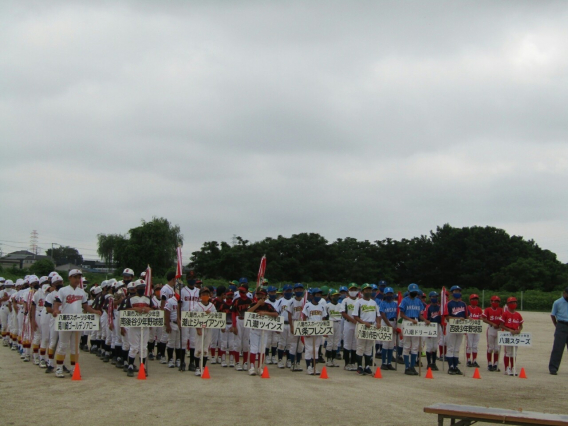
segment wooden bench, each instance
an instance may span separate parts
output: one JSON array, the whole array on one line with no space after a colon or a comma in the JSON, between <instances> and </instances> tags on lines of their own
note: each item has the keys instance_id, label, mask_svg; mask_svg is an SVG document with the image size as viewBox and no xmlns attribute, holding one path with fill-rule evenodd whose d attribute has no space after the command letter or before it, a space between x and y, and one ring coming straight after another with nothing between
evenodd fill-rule
<instances>
[{"instance_id":1,"label":"wooden bench","mask_svg":"<svg viewBox=\"0 0 568 426\"><path fill-rule=\"evenodd\" d=\"M474 406L447 404L439 403L428 407L424 407L424 412L438 415L438 426L444 426L444 419L450 419L450 425L459 426L469 426L478 422L487 423L493 423L513 425L539 425L568 426L568 415L560 415L526 411L522 411Z\"/></svg>"}]
</instances>

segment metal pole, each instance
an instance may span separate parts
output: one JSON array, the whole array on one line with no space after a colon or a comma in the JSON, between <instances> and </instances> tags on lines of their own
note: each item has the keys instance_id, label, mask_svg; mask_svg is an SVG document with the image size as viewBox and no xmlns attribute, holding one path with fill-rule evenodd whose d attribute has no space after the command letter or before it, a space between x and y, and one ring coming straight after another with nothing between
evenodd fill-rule
<instances>
[{"instance_id":1,"label":"metal pole","mask_svg":"<svg viewBox=\"0 0 568 426\"><path fill-rule=\"evenodd\" d=\"M421 363L422 345L422 336L419 336L419 343L418 358L419 376L420 378L421 376L421 367L422 363Z\"/></svg>"},{"instance_id":2,"label":"metal pole","mask_svg":"<svg viewBox=\"0 0 568 426\"><path fill-rule=\"evenodd\" d=\"M486 308L485 307L485 290L482 290L482 309Z\"/></svg>"},{"instance_id":3,"label":"metal pole","mask_svg":"<svg viewBox=\"0 0 568 426\"><path fill-rule=\"evenodd\" d=\"M523 293L525 292L521 291L521 311L523 311Z\"/></svg>"}]
</instances>

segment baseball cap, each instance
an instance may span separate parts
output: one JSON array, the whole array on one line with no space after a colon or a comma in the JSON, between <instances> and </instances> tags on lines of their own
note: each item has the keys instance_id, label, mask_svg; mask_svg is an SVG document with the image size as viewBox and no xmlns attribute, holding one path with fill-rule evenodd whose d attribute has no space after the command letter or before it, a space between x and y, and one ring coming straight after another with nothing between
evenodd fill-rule
<instances>
[{"instance_id":1,"label":"baseball cap","mask_svg":"<svg viewBox=\"0 0 568 426\"><path fill-rule=\"evenodd\" d=\"M0 282L2 283L6 281L4 277L0 277Z\"/></svg>"},{"instance_id":2,"label":"baseball cap","mask_svg":"<svg viewBox=\"0 0 568 426\"><path fill-rule=\"evenodd\" d=\"M45 293L50 286L50 284L44 284L42 287L42 291Z\"/></svg>"},{"instance_id":3,"label":"baseball cap","mask_svg":"<svg viewBox=\"0 0 568 426\"><path fill-rule=\"evenodd\" d=\"M30 275L28 278L29 283L38 282L39 280L39 278L35 275Z\"/></svg>"},{"instance_id":4,"label":"baseball cap","mask_svg":"<svg viewBox=\"0 0 568 426\"><path fill-rule=\"evenodd\" d=\"M136 283L134 283L136 287L143 286L147 285L146 284L144 280L140 279L136 281L134 282Z\"/></svg>"},{"instance_id":5,"label":"baseball cap","mask_svg":"<svg viewBox=\"0 0 568 426\"><path fill-rule=\"evenodd\" d=\"M40 285L43 284L49 280L50 279L46 276L42 276L39 280L39 283Z\"/></svg>"},{"instance_id":6,"label":"baseball cap","mask_svg":"<svg viewBox=\"0 0 568 426\"><path fill-rule=\"evenodd\" d=\"M143 271L140 275L141 278L145 278L146 274L146 271Z\"/></svg>"},{"instance_id":7,"label":"baseball cap","mask_svg":"<svg viewBox=\"0 0 568 426\"><path fill-rule=\"evenodd\" d=\"M63 281L63 279L60 275L56 275L52 277L52 283Z\"/></svg>"},{"instance_id":8,"label":"baseball cap","mask_svg":"<svg viewBox=\"0 0 568 426\"><path fill-rule=\"evenodd\" d=\"M96 295L102 292L102 288L99 286L95 287L94 287L91 289L92 293Z\"/></svg>"},{"instance_id":9,"label":"baseball cap","mask_svg":"<svg viewBox=\"0 0 568 426\"><path fill-rule=\"evenodd\" d=\"M50 272L48 276L49 278L53 278L53 276L59 275L58 272L54 271L53 271L51 272Z\"/></svg>"},{"instance_id":10,"label":"baseball cap","mask_svg":"<svg viewBox=\"0 0 568 426\"><path fill-rule=\"evenodd\" d=\"M134 276L134 271L132 269L128 268L124 269L124 270L122 274L123 276L126 275Z\"/></svg>"},{"instance_id":11,"label":"baseball cap","mask_svg":"<svg viewBox=\"0 0 568 426\"><path fill-rule=\"evenodd\" d=\"M13 281L8 279L8 281L7 279L4 283L4 286L10 287L14 285Z\"/></svg>"},{"instance_id":12,"label":"baseball cap","mask_svg":"<svg viewBox=\"0 0 568 426\"><path fill-rule=\"evenodd\" d=\"M79 269L72 269L71 271L70 269L68 276L71 277L77 275L82 275L82 271Z\"/></svg>"}]
</instances>

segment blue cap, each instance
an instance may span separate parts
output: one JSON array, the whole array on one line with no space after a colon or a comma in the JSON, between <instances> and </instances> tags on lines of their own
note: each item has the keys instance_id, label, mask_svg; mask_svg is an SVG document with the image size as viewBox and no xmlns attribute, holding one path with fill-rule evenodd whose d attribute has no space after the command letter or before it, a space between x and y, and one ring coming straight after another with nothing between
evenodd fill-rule
<instances>
[{"instance_id":1,"label":"blue cap","mask_svg":"<svg viewBox=\"0 0 568 426\"><path fill-rule=\"evenodd\" d=\"M292 285L289 284L285 284L283 287L283 291L293 290L292 289Z\"/></svg>"},{"instance_id":2,"label":"blue cap","mask_svg":"<svg viewBox=\"0 0 568 426\"><path fill-rule=\"evenodd\" d=\"M229 285L229 287L228 287L230 291L235 292L237 289L238 288L234 285Z\"/></svg>"},{"instance_id":3,"label":"blue cap","mask_svg":"<svg viewBox=\"0 0 568 426\"><path fill-rule=\"evenodd\" d=\"M409 294L409 293L407 290L403 295L403 297L407 297Z\"/></svg>"},{"instance_id":4,"label":"blue cap","mask_svg":"<svg viewBox=\"0 0 568 426\"><path fill-rule=\"evenodd\" d=\"M266 292L273 292L277 291L277 288L273 286L269 286L266 290L268 291Z\"/></svg>"},{"instance_id":5,"label":"blue cap","mask_svg":"<svg viewBox=\"0 0 568 426\"><path fill-rule=\"evenodd\" d=\"M408 287L408 291L411 292L418 292L420 291L418 285L414 283L411 283Z\"/></svg>"},{"instance_id":6,"label":"blue cap","mask_svg":"<svg viewBox=\"0 0 568 426\"><path fill-rule=\"evenodd\" d=\"M378 290L378 286L375 284L371 284L372 291L373 290Z\"/></svg>"},{"instance_id":7,"label":"blue cap","mask_svg":"<svg viewBox=\"0 0 568 426\"><path fill-rule=\"evenodd\" d=\"M302 288L304 288L303 284L300 283L296 283L293 288L295 289L300 288L304 289Z\"/></svg>"},{"instance_id":8,"label":"blue cap","mask_svg":"<svg viewBox=\"0 0 568 426\"><path fill-rule=\"evenodd\" d=\"M246 283L248 283L248 279L244 277L243 277L239 279L239 283L241 284Z\"/></svg>"},{"instance_id":9,"label":"blue cap","mask_svg":"<svg viewBox=\"0 0 568 426\"><path fill-rule=\"evenodd\" d=\"M385 294L390 293L394 293L394 291L392 287L385 287L384 292Z\"/></svg>"},{"instance_id":10,"label":"blue cap","mask_svg":"<svg viewBox=\"0 0 568 426\"><path fill-rule=\"evenodd\" d=\"M312 288L309 290L312 295L315 295L316 293L320 293L322 292L321 289L317 288Z\"/></svg>"},{"instance_id":11,"label":"blue cap","mask_svg":"<svg viewBox=\"0 0 568 426\"><path fill-rule=\"evenodd\" d=\"M455 290L460 290L461 292L461 287L457 286L459 285L455 285L451 287L450 291L453 292Z\"/></svg>"},{"instance_id":12,"label":"blue cap","mask_svg":"<svg viewBox=\"0 0 568 426\"><path fill-rule=\"evenodd\" d=\"M439 294L435 291L431 291L429 294L429 297L437 297L438 295Z\"/></svg>"},{"instance_id":13,"label":"blue cap","mask_svg":"<svg viewBox=\"0 0 568 426\"><path fill-rule=\"evenodd\" d=\"M339 291L340 292L344 291L347 292L348 292L348 288L345 286L340 286Z\"/></svg>"},{"instance_id":14,"label":"blue cap","mask_svg":"<svg viewBox=\"0 0 568 426\"><path fill-rule=\"evenodd\" d=\"M379 283L379 287L385 287L387 286L387 282L384 280L380 280Z\"/></svg>"}]
</instances>

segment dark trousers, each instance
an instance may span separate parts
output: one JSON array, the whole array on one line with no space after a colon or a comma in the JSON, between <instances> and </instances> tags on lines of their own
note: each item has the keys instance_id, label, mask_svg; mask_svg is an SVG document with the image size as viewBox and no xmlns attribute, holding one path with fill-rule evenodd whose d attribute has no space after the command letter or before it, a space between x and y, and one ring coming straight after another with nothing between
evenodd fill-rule
<instances>
[{"instance_id":1,"label":"dark trousers","mask_svg":"<svg viewBox=\"0 0 568 426\"><path fill-rule=\"evenodd\" d=\"M554 337L554 342L549 364L549 372L557 372L560 366L565 346L568 347L568 324L558 322L556 326Z\"/></svg>"}]
</instances>

